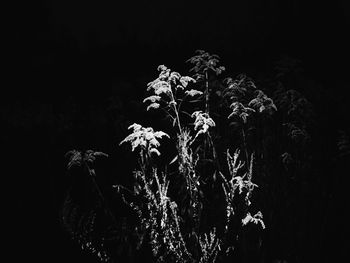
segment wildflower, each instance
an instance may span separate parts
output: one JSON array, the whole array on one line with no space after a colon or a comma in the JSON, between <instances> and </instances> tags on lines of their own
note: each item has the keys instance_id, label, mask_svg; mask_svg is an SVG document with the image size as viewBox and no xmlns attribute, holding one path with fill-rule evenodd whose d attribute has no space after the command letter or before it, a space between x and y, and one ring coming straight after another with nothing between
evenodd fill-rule
<instances>
[{"instance_id":1,"label":"wildflower","mask_svg":"<svg viewBox=\"0 0 350 263\"><path fill-rule=\"evenodd\" d=\"M147 84L147 91L152 91L153 94L143 100L144 103L148 102L152 103L147 107L147 111L150 109L156 109L160 107L160 101L163 99L169 106L176 105L176 101L174 89L176 90L180 89L183 90L187 87L189 82L196 82L193 78L186 76L182 76L177 72L173 71L172 73L170 69L163 65L158 66L158 71L160 71L158 78L152 81ZM186 95L194 96L201 93L200 91L190 90L188 93L186 90Z\"/></svg>"},{"instance_id":2,"label":"wildflower","mask_svg":"<svg viewBox=\"0 0 350 263\"><path fill-rule=\"evenodd\" d=\"M139 124L134 123L128 127L129 130L133 128L133 132L120 142L120 145L126 142L130 142L132 147L132 151L134 151L137 147L141 147L142 150L147 150L148 153L154 153L158 155L160 155L160 153L157 148L161 145L157 139L159 139L165 136L169 138L169 135L161 131L154 131L153 128L149 127L145 128L143 127Z\"/></svg>"},{"instance_id":3,"label":"wildflower","mask_svg":"<svg viewBox=\"0 0 350 263\"><path fill-rule=\"evenodd\" d=\"M195 125L194 129L195 131L199 130L198 131L195 137L195 139L198 135L206 133L210 127L214 127L215 125L215 123L211 117L206 113L201 112L203 111L194 111L191 116L192 118L196 118L194 124Z\"/></svg>"}]
</instances>

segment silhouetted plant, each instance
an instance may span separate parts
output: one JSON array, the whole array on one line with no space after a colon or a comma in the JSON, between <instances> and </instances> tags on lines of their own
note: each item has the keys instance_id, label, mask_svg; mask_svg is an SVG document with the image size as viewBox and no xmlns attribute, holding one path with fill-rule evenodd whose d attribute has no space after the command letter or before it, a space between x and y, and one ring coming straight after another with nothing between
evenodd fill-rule
<instances>
[{"instance_id":1,"label":"silhouetted plant","mask_svg":"<svg viewBox=\"0 0 350 263\"><path fill-rule=\"evenodd\" d=\"M257 185L252 182L253 164L254 160L253 153L248 160L237 162L240 153L237 150L233 159L227 150L226 164L229 171L229 179L224 175L225 171L219 171L223 182L222 187L225 198L225 203L227 219L224 231L219 234L211 223L202 224L202 213L205 208L204 199L210 199L210 196L205 196L204 183L199 162L202 156L193 151L193 145L200 142L200 137L210 137L210 129L216 126L210 115L208 100L209 91L206 89L205 104L205 112L197 110L187 115L195 119L192 123L183 118L180 107L185 103L188 96L197 95L203 95L200 91L190 88L190 83L196 82L192 77L182 77L179 73L172 71L163 65L157 67L160 72L158 78L148 84L148 90L152 94L143 101L149 104L147 110L161 108L170 116L173 126L177 126L177 135L174 139L177 151L177 155L171 163L177 161L178 167L175 171L166 170L161 181L158 175L159 171L150 150L146 150L152 145L152 150L158 157L160 153L156 148L161 144L154 140L156 134L152 128L144 128L138 124L131 125L133 132L120 143L130 142L133 150L140 145L139 156L140 167L134 173L138 187L134 191L128 190L121 186L116 186L122 195L124 201L134 209L139 218L139 222L149 237L153 253L158 262L216 262L218 254L228 255L233 244L227 244L228 239L224 237L233 226L229 224L232 217L240 217L242 227L250 222L259 223L265 228L261 212L256 212L253 217L249 211L252 192ZM216 56L211 56L201 51L200 55L189 60L196 63L195 69L199 80L204 76L204 80L208 89L207 69L211 69L220 74L222 67L215 71L215 66L218 61ZM250 100L252 107L257 107L259 114L273 106L273 101L261 92ZM236 215L237 208L235 197L244 195L244 209L241 205L240 215ZM173 188L179 190L180 195L189 196L185 200L179 196L169 194L170 181L174 184ZM133 193L133 197L139 197L139 202L126 200L125 193ZM219 156L213 154L215 161L220 163ZM169 180L166 173L171 173L174 180ZM212 140L209 140L211 149L215 149ZM238 174L239 169L246 170L244 174ZM208 239L207 229L211 229L209 235ZM165 135L164 131L156 133ZM237 99L233 104L241 102ZM193 122L193 129L189 128ZM207 58L209 63L204 63ZM226 250L221 252L221 247ZM150 133L145 135L144 131ZM180 199L180 203L175 202Z\"/></svg>"},{"instance_id":2,"label":"silhouetted plant","mask_svg":"<svg viewBox=\"0 0 350 263\"><path fill-rule=\"evenodd\" d=\"M246 226L251 223L265 229L262 212L257 207L264 202L256 202L252 195L258 185L257 181L262 182L265 188L269 186L262 177L271 172L267 167L267 163L270 159L266 158L269 132L268 128L278 107L265 91L258 89L253 80L242 73L235 78L227 78L221 82L217 77L226 69L219 65L219 57L201 50L187 62L194 64L191 71L196 73L193 77L185 76L161 64L158 68L158 77L147 84L148 95L143 101L147 110L163 111L173 127L168 132L156 131L151 127L144 127L140 124L135 123L129 126L130 134L119 144L131 144L131 151L138 153L138 164L133 173L133 184L132 189L122 185L114 185L122 200L131 210L137 221L128 225L135 231L125 234L117 233L121 222L114 216L96 182L92 180L98 202L98 207L102 207L112 226L115 240L131 240L136 250L145 248L149 245L156 262L220 262L235 255L235 251L248 249ZM89 178L95 178L95 171L90 167L95 159L104 154L91 151L86 152L70 151L68 168L85 165ZM165 139L168 146L167 153L175 155L169 163L160 162L170 156L163 156L161 150L161 142ZM292 138L297 139L304 134L291 124L288 127ZM214 107L208 107L215 94L219 101ZM213 207L217 208L214 218L210 216L210 211ZM282 160L293 160L286 152ZM71 231L73 235L82 231ZM291 110L291 115L298 110ZM100 239L99 244L104 244Z\"/></svg>"}]
</instances>

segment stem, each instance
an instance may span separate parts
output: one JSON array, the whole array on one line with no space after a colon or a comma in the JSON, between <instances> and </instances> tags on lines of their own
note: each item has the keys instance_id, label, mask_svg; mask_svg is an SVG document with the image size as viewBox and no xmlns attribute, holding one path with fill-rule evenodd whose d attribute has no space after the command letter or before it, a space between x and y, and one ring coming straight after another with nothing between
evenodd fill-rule
<instances>
[{"instance_id":1,"label":"stem","mask_svg":"<svg viewBox=\"0 0 350 263\"><path fill-rule=\"evenodd\" d=\"M246 137L243 125L242 127L242 131L243 141L244 147L246 158L247 165L249 165L249 159L248 154L246 141Z\"/></svg>"},{"instance_id":2,"label":"stem","mask_svg":"<svg viewBox=\"0 0 350 263\"><path fill-rule=\"evenodd\" d=\"M110 208L102 193L102 192L95 179L88 164L85 161L84 163L89 175L89 177L91 180L101 200L105 207L106 212L107 212L114 222L116 225L117 223L117 221Z\"/></svg>"},{"instance_id":3,"label":"stem","mask_svg":"<svg viewBox=\"0 0 350 263\"><path fill-rule=\"evenodd\" d=\"M170 102L173 107L176 117L176 122L177 122L180 134L182 134L182 129L179 116L178 111L176 107L176 103L172 90L171 93L171 102Z\"/></svg>"},{"instance_id":4,"label":"stem","mask_svg":"<svg viewBox=\"0 0 350 263\"><path fill-rule=\"evenodd\" d=\"M213 153L213 157L216 165L217 171L220 171L220 165L217 155L216 151L215 146L212 139L210 135L210 133L208 130L208 134L209 142L212 148Z\"/></svg>"},{"instance_id":5,"label":"stem","mask_svg":"<svg viewBox=\"0 0 350 263\"><path fill-rule=\"evenodd\" d=\"M206 69L205 74L205 94L206 92L205 103L206 103L205 106L205 112L208 113L209 113L209 83L208 76L208 72Z\"/></svg>"},{"instance_id":6,"label":"stem","mask_svg":"<svg viewBox=\"0 0 350 263\"><path fill-rule=\"evenodd\" d=\"M140 162L139 164L141 168L143 173L146 174L146 164L144 156L145 156L145 150L141 149L140 154L139 152L140 156Z\"/></svg>"},{"instance_id":7,"label":"stem","mask_svg":"<svg viewBox=\"0 0 350 263\"><path fill-rule=\"evenodd\" d=\"M179 115L175 105L174 104L174 109L176 116L178 126L180 134L182 134L182 127L181 127Z\"/></svg>"}]
</instances>

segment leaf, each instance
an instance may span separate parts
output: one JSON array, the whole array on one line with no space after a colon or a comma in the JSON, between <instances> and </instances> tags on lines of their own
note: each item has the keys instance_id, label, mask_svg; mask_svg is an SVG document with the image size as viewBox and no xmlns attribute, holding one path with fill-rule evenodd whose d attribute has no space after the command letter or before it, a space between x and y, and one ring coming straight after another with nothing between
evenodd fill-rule
<instances>
[{"instance_id":1,"label":"leaf","mask_svg":"<svg viewBox=\"0 0 350 263\"><path fill-rule=\"evenodd\" d=\"M169 165L173 163L178 159L178 155L176 155L169 163Z\"/></svg>"},{"instance_id":2,"label":"leaf","mask_svg":"<svg viewBox=\"0 0 350 263\"><path fill-rule=\"evenodd\" d=\"M197 91L199 90L190 89L192 90L185 91L185 94L189 96L193 97L197 95L201 95L204 93L201 91Z\"/></svg>"},{"instance_id":3,"label":"leaf","mask_svg":"<svg viewBox=\"0 0 350 263\"><path fill-rule=\"evenodd\" d=\"M150 151L150 153L154 153L158 155L159 156L162 154L155 148L151 148Z\"/></svg>"},{"instance_id":4,"label":"leaf","mask_svg":"<svg viewBox=\"0 0 350 263\"><path fill-rule=\"evenodd\" d=\"M154 95L150 96L144 99L143 102L144 103L148 101L151 101L152 103L156 103L155 102L160 100L161 98L161 97L157 95Z\"/></svg>"},{"instance_id":5,"label":"leaf","mask_svg":"<svg viewBox=\"0 0 350 263\"><path fill-rule=\"evenodd\" d=\"M201 102L201 100L197 99L195 100L190 100L187 102L191 103L194 103Z\"/></svg>"},{"instance_id":6,"label":"leaf","mask_svg":"<svg viewBox=\"0 0 350 263\"><path fill-rule=\"evenodd\" d=\"M147 107L147 111L151 109L155 109L159 108L160 104L158 103L152 103Z\"/></svg>"}]
</instances>

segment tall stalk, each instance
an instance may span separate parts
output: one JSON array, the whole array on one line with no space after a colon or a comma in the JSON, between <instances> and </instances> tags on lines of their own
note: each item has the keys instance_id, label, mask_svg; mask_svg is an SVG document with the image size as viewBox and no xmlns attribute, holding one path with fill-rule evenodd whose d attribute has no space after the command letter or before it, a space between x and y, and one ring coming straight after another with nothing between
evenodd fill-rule
<instances>
[{"instance_id":1,"label":"tall stalk","mask_svg":"<svg viewBox=\"0 0 350 263\"><path fill-rule=\"evenodd\" d=\"M210 94L209 85L208 72L209 71L205 70L205 111L208 115L209 113L209 98Z\"/></svg>"}]
</instances>

